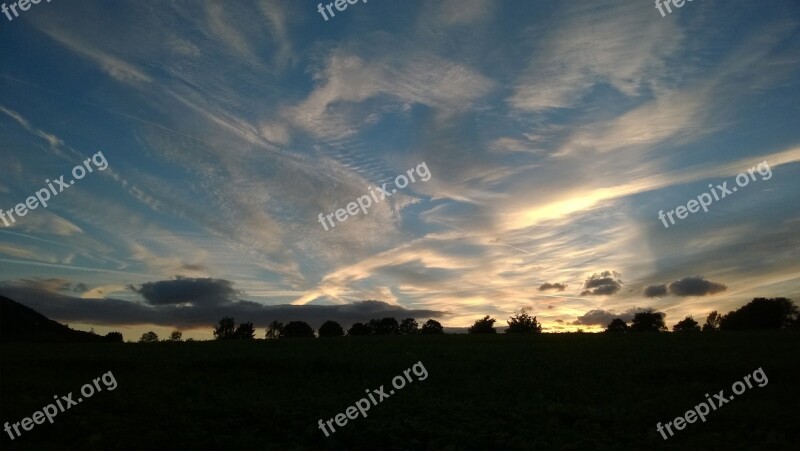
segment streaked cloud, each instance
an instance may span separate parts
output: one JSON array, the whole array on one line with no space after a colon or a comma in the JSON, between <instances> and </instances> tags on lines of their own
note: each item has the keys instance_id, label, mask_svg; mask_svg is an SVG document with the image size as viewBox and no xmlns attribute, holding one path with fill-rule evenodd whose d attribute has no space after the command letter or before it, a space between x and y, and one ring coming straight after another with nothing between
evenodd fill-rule
<instances>
[{"instance_id":1,"label":"streaked cloud","mask_svg":"<svg viewBox=\"0 0 800 451\"><path fill-rule=\"evenodd\" d=\"M800 140L793 122L800 99L797 7L791 0L778 0L769 8L744 3L724 10L707 1L662 19L651 5L609 0L589 4L471 1L378 2L325 24L312 6L284 0L261 0L243 4L169 2L59 3L26 16L27 32L9 28L0 76L0 155L4 164L0 206L7 212L43 184L102 149L110 165L0 232L0 264L8 289L61 319L114 324L206 326L228 311L244 321L307 314L352 320L362 314L397 316L413 311L443 319L447 327L464 327L488 313L501 320L525 307L549 330L601 329L615 312L628 316L640 305L677 318L730 310L754 297L800 297L800 263L790 251L800 245L797 178L800 173ZM665 230L656 212L670 210L765 160L775 174ZM327 232L317 221L384 183L423 161L431 168L431 180L412 184ZM171 286L193 294L205 310L184 310L191 298L166 296ZM126 287L153 290L157 306ZM192 289L218 294L211 303Z\"/></svg>"}]
</instances>

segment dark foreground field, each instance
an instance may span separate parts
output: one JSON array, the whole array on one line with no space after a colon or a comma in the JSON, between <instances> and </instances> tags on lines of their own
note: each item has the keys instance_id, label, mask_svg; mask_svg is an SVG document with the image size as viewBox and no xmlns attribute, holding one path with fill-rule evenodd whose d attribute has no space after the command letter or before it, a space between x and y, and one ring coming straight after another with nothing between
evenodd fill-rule
<instances>
[{"instance_id":1,"label":"dark foreground field","mask_svg":"<svg viewBox=\"0 0 800 451\"><path fill-rule=\"evenodd\" d=\"M0 448L7 450L94 450L227 449L287 450L296 449L574 449L799 449L800 335L787 333L612 335L564 334L529 337L499 336L456 336L378 337L279 341L136 344L15 345L0 346L0 405L2 422L17 422L53 401L53 395L78 394L80 386L111 370L119 386L113 391L103 391L29 431L12 441L4 431ZM755 386L708 415L707 422L690 424L666 441L655 431L656 422L667 423L723 388L727 397L732 395L731 384L761 367L769 379L765 388ZM384 385L388 394L392 378L421 361L430 376L425 380L411 383L368 411L368 417L351 420L327 440L316 424L344 411L371 390Z\"/></svg>"}]
</instances>

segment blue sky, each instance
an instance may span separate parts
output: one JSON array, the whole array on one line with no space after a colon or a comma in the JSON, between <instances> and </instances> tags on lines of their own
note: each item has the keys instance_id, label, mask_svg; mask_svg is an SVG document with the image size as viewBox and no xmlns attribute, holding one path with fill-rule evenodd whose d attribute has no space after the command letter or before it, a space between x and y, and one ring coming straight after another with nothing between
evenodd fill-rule
<instances>
[{"instance_id":1,"label":"blue sky","mask_svg":"<svg viewBox=\"0 0 800 451\"><path fill-rule=\"evenodd\" d=\"M524 307L551 331L598 330L614 316L649 307L666 313L668 326L691 314L701 322L712 309L727 312L757 296L798 298L800 291L800 50L800 5L795 1L745 2L695 1L662 18L650 1L532 2L469 0L359 2L326 21L308 1L191 1L58 1L34 5L11 22L0 16L0 162L0 207L6 211L101 150L108 163L7 228L0 222L0 292L74 327L121 331L131 340L146 330L186 329L185 336L206 337L222 311L261 327L269 318L318 320L327 314L343 322L379 313L438 319L447 326L464 327L487 313L501 319ZM413 183L371 209L325 232L318 219L424 161L432 178ZM665 229L658 216L710 190L761 162L768 164L772 177L759 176L733 194ZM645 288L664 284L667 294L647 298ZM544 282L567 287L540 290Z\"/></svg>"}]
</instances>

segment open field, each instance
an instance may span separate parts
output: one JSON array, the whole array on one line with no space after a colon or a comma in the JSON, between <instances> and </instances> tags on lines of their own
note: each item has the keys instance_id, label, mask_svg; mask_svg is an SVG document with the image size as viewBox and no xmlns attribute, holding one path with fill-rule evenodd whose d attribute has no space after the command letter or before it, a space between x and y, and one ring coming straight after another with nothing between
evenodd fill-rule
<instances>
[{"instance_id":1,"label":"open field","mask_svg":"<svg viewBox=\"0 0 800 451\"><path fill-rule=\"evenodd\" d=\"M54 424L37 425L12 442L3 432L3 450L120 449L536 449L791 449L800 441L797 407L800 403L800 334L756 333L595 335L591 334L558 334L528 337L455 335L234 342L164 343L151 344L3 345L0 353L2 368L2 422L17 422L51 402L55 394L77 393L83 384L111 370L119 386L113 391L104 391L56 416ZM318 419L328 420L364 396L366 389L391 388L391 378L421 361L430 375L424 381L415 381L369 410L368 417L351 420L327 440L317 426ZM665 442L655 430L656 423L670 421L723 388L730 397L732 384L761 366L769 381L762 389L756 385L707 416L707 421L691 424Z\"/></svg>"}]
</instances>

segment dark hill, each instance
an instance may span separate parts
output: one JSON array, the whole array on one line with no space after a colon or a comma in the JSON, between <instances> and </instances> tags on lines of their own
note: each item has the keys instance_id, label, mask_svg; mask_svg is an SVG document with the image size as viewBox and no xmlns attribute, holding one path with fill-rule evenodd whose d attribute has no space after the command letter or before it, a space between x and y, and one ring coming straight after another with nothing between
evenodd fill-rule
<instances>
[{"instance_id":1,"label":"dark hill","mask_svg":"<svg viewBox=\"0 0 800 451\"><path fill-rule=\"evenodd\" d=\"M88 332L73 330L68 327L50 319L31 309L6 297L0 296L0 342L6 343L21 342L101 342L110 340L104 337Z\"/></svg>"}]
</instances>

